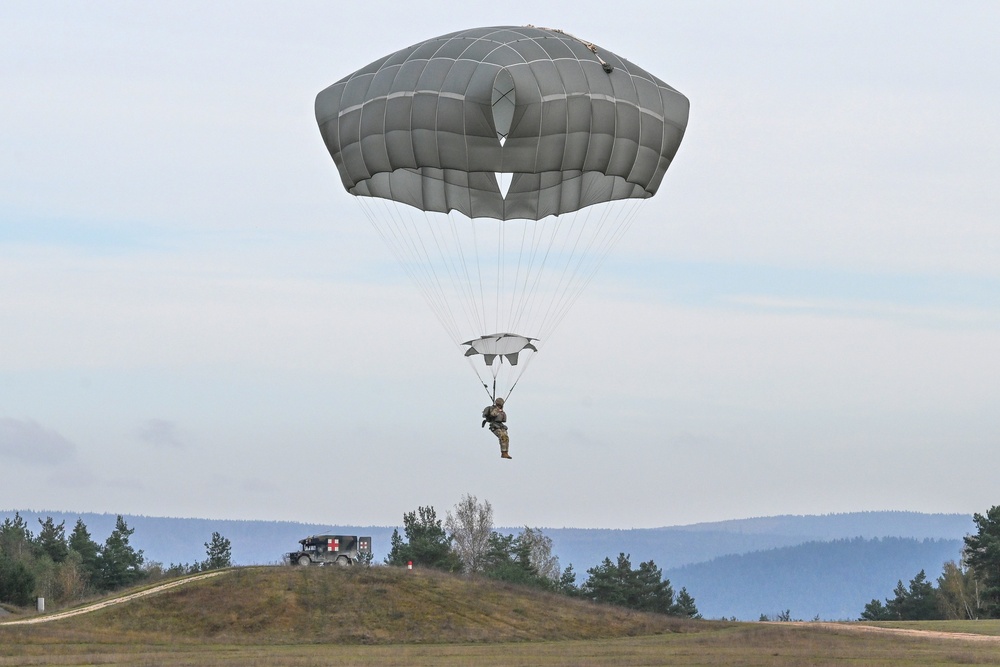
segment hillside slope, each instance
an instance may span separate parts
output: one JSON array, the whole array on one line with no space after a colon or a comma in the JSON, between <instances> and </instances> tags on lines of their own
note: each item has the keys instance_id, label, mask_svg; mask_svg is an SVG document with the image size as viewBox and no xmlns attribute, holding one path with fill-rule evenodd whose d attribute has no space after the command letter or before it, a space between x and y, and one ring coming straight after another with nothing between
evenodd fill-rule
<instances>
[{"instance_id":1,"label":"hillside slope","mask_svg":"<svg viewBox=\"0 0 1000 667\"><path fill-rule=\"evenodd\" d=\"M345 643L453 643L602 638L693 631L700 626L696 621L630 611L495 582L437 572L380 567L370 568L321 568L257 567L235 569L220 576L58 622L64 633L82 633L88 637L119 636L142 637L144 641L203 641L271 643L302 642Z\"/></svg>"}]
</instances>

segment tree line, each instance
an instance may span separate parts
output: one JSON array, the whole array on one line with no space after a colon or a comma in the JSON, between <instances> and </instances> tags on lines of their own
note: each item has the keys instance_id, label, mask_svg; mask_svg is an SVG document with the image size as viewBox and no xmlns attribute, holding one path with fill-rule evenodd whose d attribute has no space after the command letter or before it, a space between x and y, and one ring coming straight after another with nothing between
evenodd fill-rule
<instances>
[{"instance_id":1,"label":"tree line","mask_svg":"<svg viewBox=\"0 0 1000 667\"><path fill-rule=\"evenodd\" d=\"M206 546L206 560L195 564L172 564L166 568L160 563L146 561L142 550L135 549L129 541L135 530L130 528L122 516L118 514L115 528L102 544L95 541L82 519L78 519L71 532L67 535L64 521L56 524L51 517L37 520L41 526L36 535L18 513L13 519L7 518L0 526L0 602L26 607L38 596L56 603L67 603L93 594L108 592L146 581L231 565L231 543L216 531Z\"/></svg>"},{"instance_id":2,"label":"tree line","mask_svg":"<svg viewBox=\"0 0 1000 667\"><path fill-rule=\"evenodd\" d=\"M663 578L661 569L651 560L633 567L629 554L620 553L615 561L606 557L601 564L587 570L588 578L578 586L576 576L571 563L563 570L552 550L552 540L536 528L525 527L517 535L500 533L493 527L493 510L489 501L479 502L475 496L467 494L442 521L432 506L422 507L403 515L404 538L397 529L393 531L389 552L384 561L387 565L404 567L409 565L462 573L529 586L570 596L639 610L700 619L694 598L683 587L676 595L669 580Z\"/></svg>"},{"instance_id":3,"label":"tree line","mask_svg":"<svg viewBox=\"0 0 1000 667\"><path fill-rule=\"evenodd\" d=\"M1000 618L1000 506L994 506L984 515L976 512L973 517L977 532L965 536L961 562L950 561L944 564L942 574L937 578L936 585L928 579L923 569L906 586L899 580L891 598L884 600L874 599L866 605L859 620L938 620Z\"/></svg>"}]
</instances>

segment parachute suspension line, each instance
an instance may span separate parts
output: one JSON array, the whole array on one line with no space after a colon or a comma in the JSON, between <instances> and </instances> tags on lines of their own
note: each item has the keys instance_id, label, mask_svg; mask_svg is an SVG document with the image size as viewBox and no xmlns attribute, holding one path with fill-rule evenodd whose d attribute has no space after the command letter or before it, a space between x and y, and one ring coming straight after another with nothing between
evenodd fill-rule
<instances>
[{"instance_id":1,"label":"parachute suspension line","mask_svg":"<svg viewBox=\"0 0 1000 667\"><path fill-rule=\"evenodd\" d=\"M550 264L550 258L554 250L558 253L562 243L563 230L578 214L574 212L569 214L552 218L547 221L537 223L537 232L533 238L532 261L536 266L532 282L526 286L527 301L524 310L525 315L529 321L536 321L540 323L545 319L535 314L540 310L544 311L550 307L551 300L547 301L545 292L539 289L539 285L550 282L546 279ZM547 336L547 331L541 326L538 336Z\"/></svg>"},{"instance_id":2,"label":"parachute suspension line","mask_svg":"<svg viewBox=\"0 0 1000 667\"><path fill-rule=\"evenodd\" d=\"M539 233L536 237L534 252L539 258L538 268L529 291L530 301L525 311L531 321L540 320L538 331L539 337L547 337L550 330L545 323L548 318L545 314L549 313L553 307L555 295L551 293L546 298L538 287L550 264L550 257L557 255L560 261L569 261L566 239L571 238L575 224L582 215L577 211L552 218L549 224L538 223ZM542 309L544 314L536 318L534 312Z\"/></svg>"},{"instance_id":3,"label":"parachute suspension line","mask_svg":"<svg viewBox=\"0 0 1000 667\"><path fill-rule=\"evenodd\" d=\"M511 297L506 320L512 323L515 330L520 330L520 320L526 298L527 285L531 264L530 260L525 267L525 244L527 240L527 233L528 223L519 220L521 230L518 257L514 283L514 288L511 292ZM532 336L538 332L527 332ZM524 272L524 277L522 283L522 268ZM529 255L529 260L534 256Z\"/></svg>"},{"instance_id":4,"label":"parachute suspension line","mask_svg":"<svg viewBox=\"0 0 1000 667\"><path fill-rule=\"evenodd\" d=\"M551 326L553 330L563 320L573 305L579 298L596 275L613 248L631 227L637 218L643 200L636 199L622 202L622 206L618 208L610 225L605 224L601 227L609 227L609 234L603 237L596 245L596 251L592 254L593 258L586 267L581 267L580 272L581 278L572 290L568 290L559 309L554 317ZM585 255L592 256L588 250ZM606 214L611 217L611 211Z\"/></svg>"},{"instance_id":5,"label":"parachute suspension line","mask_svg":"<svg viewBox=\"0 0 1000 667\"><path fill-rule=\"evenodd\" d=\"M368 205L362 207L372 225L391 249L442 325L456 343L464 339L468 330L484 333L488 327L492 331L501 325L497 322L488 324L487 309L490 305L483 292L487 283L482 273L485 259L480 253L483 249L476 222L457 214L427 213L402 204L376 198L357 198ZM468 329L458 326L459 315L463 313ZM462 236L473 237L471 257L468 242ZM498 293L503 295L503 285L497 283ZM382 215L372 209L381 206ZM502 281L504 274L497 272ZM443 222L442 214L449 219Z\"/></svg>"},{"instance_id":6,"label":"parachute suspension line","mask_svg":"<svg viewBox=\"0 0 1000 667\"><path fill-rule=\"evenodd\" d=\"M540 254L540 249L543 245L547 225L540 221L536 221L533 226L532 242L519 311L519 315L516 321L519 327L521 318L533 321L532 315L540 297L538 288L544 272L547 255L551 249L555 235L548 236L550 242L546 246L546 251ZM561 222L561 218L556 218L553 226L557 228ZM539 330L536 334L540 337L544 337L544 332Z\"/></svg>"},{"instance_id":7,"label":"parachute suspension line","mask_svg":"<svg viewBox=\"0 0 1000 667\"><path fill-rule=\"evenodd\" d=\"M479 322L479 328L482 329L482 315L476 305L474 281L469 271L469 261L466 257L466 253L461 240L461 232L460 225L464 222L458 218L458 213L450 212L448 216L457 251L460 257L463 270L464 281L457 281L465 293L466 303L464 304L467 312L467 320L475 331L475 323ZM468 220L463 223L472 227L471 232L475 238L474 225ZM480 278L480 293L482 288ZM455 342L460 342L458 337ZM479 268L477 263L477 273Z\"/></svg>"},{"instance_id":8,"label":"parachute suspension line","mask_svg":"<svg viewBox=\"0 0 1000 667\"><path fill-rule=\"evenodd\" d=\"M492 394L491 394L489 386L476 366L473 362L471 357L467 357L470 367L479 379L486 393L490 396L491 400L495 400L495 378L494 381L494 389Z\"/></svg>"},{"instance_id":9,"label":"parachute suspension line","mask_svg":"<svg viewBox=\"0 0 1000 667\"><path fill-rule=\"evenodd\" d=\"M560 276L554 290L543 320L543 327L547 327L549 321L553 321L553 313L557 313L561 309L560 305L567 290L578 275L580 263L585 261L585 255L580 254L579 250L582 238L585 230L592 230L591 243L594 237L602 232L601 225L593 223L591 221L594 206L587 209L574 214L569 222L567 233L567 244L572 239L572 248L568 247Z\"/></svg>"},{"instance_id":10,"label":"parachute suspension line","mask_svg":"<svg viewBox=\"0 0 1000 667\"><path fill-rule=\"evenodd\" d=\"M491 328L494 332L499 332L502 327L502 323L510 321L502 317L503 300L503 296L506 292L507 269L506 264L503 260L506 255L506 241L507 221L497 221L497 227L498 241L497 246L498 254L497 263L498 271L496 287L495 312L495 323Z\"/></svg>"},{"instance_id":11,"label":"parachute suspension line","mask_svg":"<svg viewBox=\"0 0 1000 667\"><path fill-rule=\"evenodd\" d=\"M457 334L458 328L455 320L455 316L445 292L445 282L440 273L447 267L439 265L444 262L436 262L429 249L425 235L420 233L414 210L404 204L394 204L389 208L394 208L402 224L405 239L409 241L408 245L411 249L411 259L419 266L425 267L423 273L426 284L426 294L431 302L432 309L440 313L439 318L445 325L445 330L451 332L453 337ZM439 256L443 254L438 247ZM406 206L405 211L401 208Z\"/></svg>"},{"instance_id":12,"label":"parachute suspension line","mask_svg":"<svg viewBox=\"0 0 1000 667\"><path fill-rule=\"evenodd\" d=\"M534 353L533 355L528 355L519 373L503 398L504 398L505 405L514 389L524 376L531 362L535 357Z\"/></svg>"},{"instance_id":13,"label":"parachute suspension line","mask_svg":"<svg viewBox=\"0 0 1000 667\"><path fill-rule=\"evenodd\" d=\"M475 322L475 302L459 231L452 216L447 214L445 220L440 219L440 214L433 215L424 211L424 226L433 239L438 252L443 271L445 269L456 294L458 305L464 310L466 322ZM451 334L456 343L461 342L461 335L457 328ZM452 245L448 244L445 232L450 228ZM440 287L442 292L448 287L443 282ZM449 301L446 297L445 302Z\"/></svg>"},{"instance_id":14,"label":"parachute suspension line","mask_svg":"<svg viewBox=\"0 0 1000 667\"><path fill-rule=\"evenodd\" d=\"M560 280L559 294L554 295L541 329L548 332L553 331L564 318L597 271L612 248L634 220L637 206L642 201L629 199L587 208L569 259L564 268L566 272ZM583 238L583 229L591 231L587 239ZM596 217L596 221L590 220Z\"/></svg>"},{"instance_id":15,"label":"parachute suspension line","mask_svg":"<svg viewBox=\"0 0 1000 667\"><path fill-rule=\"evenodd\" d=\"M626 216L617 227L613 238L610 238L591 266L584 280L578 287L575 293L570 296L565 308L567 312L594 278L613 248L631 227L638 216L640 201L635 201L625 216ZM566 316L564 312L560 317Z\"/></svg>"},{"instance_id":16,"label":"parachute suspension line","mask_svg":"<svg viewBox=\"0 0 1000 667\"><path fill-rule=\"evenodd\" d=\"M566 292L578 277L581 264L586 260L586 255L579 252L584 230L591 230L591 237L588 243L583 244L587 247L593 243L593 239L603 233L603 225L604 219L599 216L597 222L590 221L594 214L594 207L589 207L585 210L579 212L572 221L567 236L572 238L572 248L568 250L565 262L543 322L543 326L555 328L556 324L561 320L560 313L563 309ZM573 234L574 226L576 230L575 238Z\"/></svg>"},{"instance_id":17,"label":"parachute suspension line","mask_svg":"<svg viewBox=\"0 0 1000 667\"><path fill-rule=\"evenodd\" d=\"M361 209L376 232L394 255L401 266L422 295L436 317L446 331L458 331L438 285L436 296L432 278L424 264L417 261L418 255L412 241L408 241L403 233L406 227L397 205L389 205L387 201L379 198L357 197ZM373 210L377 206L382 206L383 216L378 216ZM379 225L379 219L386 221Z\"/></svg>"},{"instance_id":18,"label":"parachute suspension line","mask_svg":"<svg viewBox=\"0 0 1000 667\"><path fill-rule=\"evenodd\" d=\"M597 232L584 243L584 249L579 252L574 248L575 263L570 270L570 279L562 282L559 295L555 298L553 309L549 311L549 319L550 325L553 329L560 323L583 290L582 287L589 283L589 277L600 263L600 258L594 256L593 251L595 244L607 239L606 233L608 220L608 209L597 215L598 221L591 224L588 220L588 225L594 227Z\"/></svg>"},{"instance_id":19,"label":"parachute suspension line","mask_svg":"<svg viewBox=\"0 0 1000 667\"><path fill-rule=\"evenodd\" d=\"M479 285L479 321L479 330L484 333L482 330L486 328L486 313L487 303L485 297L485 288L483 276L483 264L480 258L479 246L477 228L475 221L470 221L472 231L473 247L475 254L477 277Z\"/></svg>"},{"instance_id":20,"label":"parachute suspension line","mask_svg":"<svg viewBox=\"0 0 1000 667\"><path fill-rule=\"evenodd\" d=\"M520 226L520 239L518 243L517 260L514 275L513 287L509 292L509 300L506 321L510 323L510 328L515 331L521 331L520 322L523 314L527 288L527 283L530 275L532 255L526 246L528 236L527 232L528 222L519 219L506 222L512 233L515 223ZM538 332L523 332L533 336Z\"/></svg>"},{"instance_id":21,"label":"parachute suspension line","mask_svg":"<svg viewBox=\"0 0 1000 667\"><path fill-rule=\"evenodd\" d=\"M569 256L559 283L558 294L554 296L552 308L548 312L548 319L553 321L552 328L561 320L565 310L566 294L579 279L581 268L590 256L590 251L596 239L600 238L605 232L605 224L607 220L607 212L616 205L609 204L602 206L590 206L583 213L583 223L578 226L578 232L574 240L573 249ZM584 229L591 231L589 238L583 241ZM591 193L587 192L584 196L589 197ZM583 251L579 251L582 243Z\"/></svg>"},{"instance_id":22,"label":"parachute suspension line","mask_svg":"<svg viewBox=\"0 0 1000 667\"><path fill-rule=\"evenodd\" d=\"M497 377L499 369L504 364L498 360L495 366L491 366L492 378L492 391L488 381L483 375L480 370L472 360L472 357L466 357L468 362L473 371L478 377L483 388L494 402L497 397ZM502 398L507 402L514 389L523 377L535 356L535 354L526 356L519 365L519 371L514 378L507 391Z\"/></svg>"}]
</instances>

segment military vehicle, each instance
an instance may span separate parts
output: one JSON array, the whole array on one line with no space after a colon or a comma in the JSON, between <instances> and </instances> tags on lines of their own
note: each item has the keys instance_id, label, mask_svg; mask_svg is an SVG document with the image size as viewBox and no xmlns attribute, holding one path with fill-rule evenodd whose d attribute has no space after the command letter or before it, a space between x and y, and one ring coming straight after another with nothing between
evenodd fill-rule
<instances>
[{"instance_id":1,"label":"military vehicle","mask_svg":"<svg viewBox=\"0 0 1000 667\"><path fill-rule=\"evenodd\" d=\"M299 541L302 549L285 554L285 561L292 565L306 566L311 565L331 565L348 566L371 555L371 537L363 537L343 535L330 535L325 534L310 536Z\"/></svg>"}]
</instances>

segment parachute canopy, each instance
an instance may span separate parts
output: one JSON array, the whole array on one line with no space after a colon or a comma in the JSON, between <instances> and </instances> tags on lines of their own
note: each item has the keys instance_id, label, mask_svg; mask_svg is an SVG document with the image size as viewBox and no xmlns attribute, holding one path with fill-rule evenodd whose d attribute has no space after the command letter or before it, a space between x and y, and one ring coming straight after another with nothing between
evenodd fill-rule
<instances>
[{"instance_id":1,"label":"parachute canopy","mask_svg":"<svg viewBox=\"0 0 1000 667\"><path fill-rule=\"evenodd\" d=\"M682 139L690 108L687 98L657 78L623 58L560 31L527 26L470 29L427 40L376 61L323 90L316 99L316 118L345 188L354 195L387 198L427 211L458 211L471 218L539 220L607 201L653 196ZM501 189L502 174L511 174L506 194Z\"/></svg>"},{"instance_id":2,"label":"parachute canopy","mask_svg":"<svg viewBox=\"0 0 1000 667\"><path fill-rule=\"evenodd\" d=\"M690 110L687 98L653 75L609 51L558 30L529 26L476 28L429 39L375 61L318 93L315 108L320 131L346 190L356 197L367 217L421 291L432 310L486 385L482 370L493 374L494 397L499 373L508 395L539 347L560 322L617 241L635 218L636 204L655 194L682 140Z\"/></svg>"}]
</instances>

